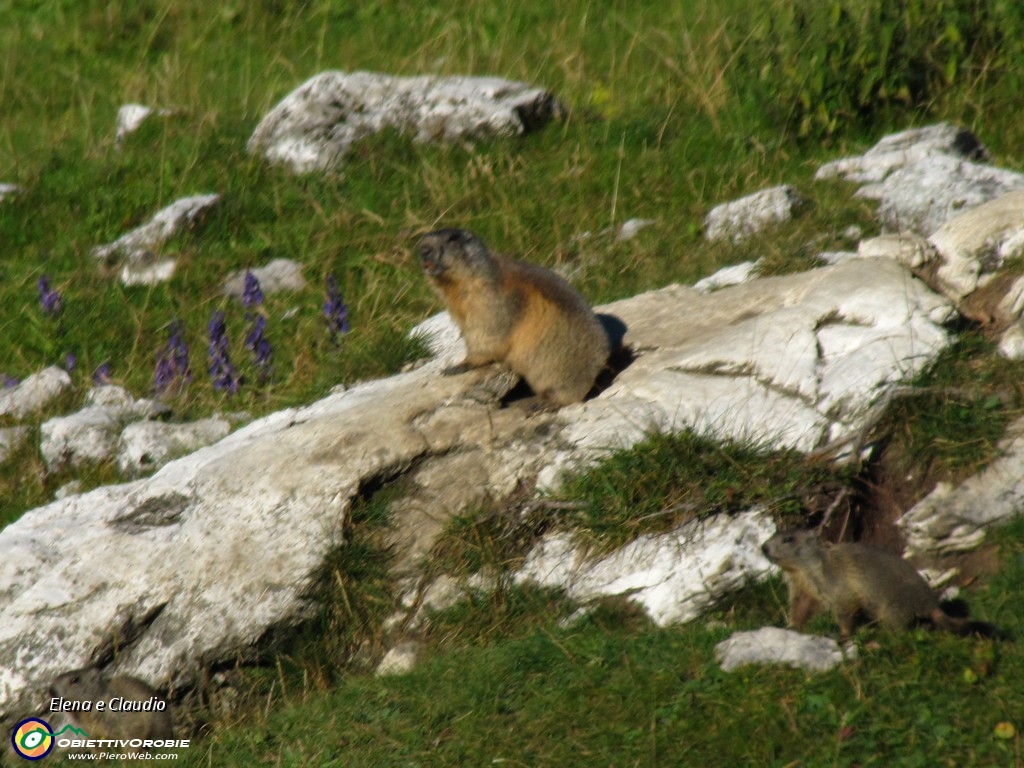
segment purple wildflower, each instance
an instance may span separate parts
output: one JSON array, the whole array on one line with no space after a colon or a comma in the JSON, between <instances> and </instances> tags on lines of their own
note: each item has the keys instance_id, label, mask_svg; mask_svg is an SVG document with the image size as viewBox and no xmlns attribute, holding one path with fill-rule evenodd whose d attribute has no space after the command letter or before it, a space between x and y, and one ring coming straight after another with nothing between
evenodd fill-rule
<instances>
[{"instance_id":1,"label":"purple wildflower","mask_svg":"<svg viewBox=\"0 0 1024 768\"><path fill-rule=\"evenodd\" d=\"M36 281L40 296L40 302L44 313L53 317L59 315L63 307L62 299L59 292L55 289L51 289L49 283L49 278L46 276L42 276Z\"/></svg>"},{"instance_id":2,"label":"purple wildflower","mask_svg":"<svg viewBox=\"0 0 1024 768\"><path fill-rule=\"evenodd\" d=\"M253 275L251 271L247 270L245 276L245 282L242 300L244 305L248 310L263 303L264 297L258 279Z\"/></svg>"},{"instance_id":3,"label":"purple wildflower","mask_svg":"<svg viewBox=\"0 0 1024 768\"><path fill-rule=\"evenodd\" d=\"M65 357L65 368L68 373L73 372L77 364L77 357L72 353L67 353Z\"/></svg>"},{"instance_id":4,"label":"purple wildflower","mask_svg":"<svg viewBox=\"0 0 1024 768\"><path fill-rule=\"evenodd\" d=\"M157 361L155 375L155 388L158 393L166 391L177 381L186 384L191 381L191 374L188 347L184 339L184 326L181 321L176 320L171 323L168 343L160 352Z\"/></svg>"},{"instance_id":5,"label":"purple wildflower","mask_svg":"<svg viewBox=\"0 0 1024 768\"><path fill-rule=\"evenodd\" d=\"M338 337L349 332L350 326L348 319L348 311L341 295L334 275L329 275L326 280L326 298L323 308L323 314L326 319L331 340L338 344Z\"/></svg>"},{"instance_id":6,"label":"purple wildflower","mask_svg":"<svg viewBox=\"0 0 1024 768\"><path fill-rule=\"evenodd\" d=\"M269 340L265 337L266 319L264 315L259 314L252 317L252 325L245 339L245 347L253 353L255 364L259 370L258 379L260 383L265 383L270 377L272 369L272 350Z\"/></svg>"},{"instance_id":7,"label":"purple wildflower","mask_svg":"<svg viewBox=\"0 0 1024 768\"><path fill-rule=\"evenodd\" d=\"M1 374L3 381L3 388L10 389L16 387L20 382L18 378L11 376L6 373Z\"/></svg>"},{"instance_id":8,"label":"purple wildflower","mask_svg":"<svg viewBox=\"0 0 1024 768\"><path fill-rule=\"evenodd\" d=\"M232 394L238 391L241 381L236 370L229 357L229 343L226 328L224 311L215 311L208 326L209 336L209 357L210 365L209 369L213 382L214 389L227 392Z\"/></svg>"},{"instance_id":9,"label":"purple wildflower","mask_svg":"<svg viewBox=\"0 0 1024 768\"><path fill-rule=\"evenodd\" d=\"M94 370L92 377L93 385L98 387L111 384L111 371L109 362L104 362Z\"/></svg>"}]
</instances>

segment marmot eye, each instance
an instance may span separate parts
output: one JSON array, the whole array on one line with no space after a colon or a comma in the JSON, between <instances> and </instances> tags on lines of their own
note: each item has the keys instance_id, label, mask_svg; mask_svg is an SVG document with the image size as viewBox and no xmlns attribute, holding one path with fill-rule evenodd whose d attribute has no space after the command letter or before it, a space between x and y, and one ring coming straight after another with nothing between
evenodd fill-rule
<instances>
[{"instance_id":1,"label":"marmot eye","mask_svg":"<svg viewBox=\"0 0 1024 768\"><path fill-rule=\"evenodd\" d=\"M451 244L458 244L461 240L460 234L457 232L453 232L449 234L446 243Z\"/></svg>"}]
</instances>

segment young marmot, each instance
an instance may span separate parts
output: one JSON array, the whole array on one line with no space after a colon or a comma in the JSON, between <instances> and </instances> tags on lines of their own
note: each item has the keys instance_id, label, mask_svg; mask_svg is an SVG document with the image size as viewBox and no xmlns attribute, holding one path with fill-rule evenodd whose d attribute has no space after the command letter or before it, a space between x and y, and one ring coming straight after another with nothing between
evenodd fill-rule
<instances>
[{"instance_id":1,"label":"young marmot","mask_svg":"<svg viewBox=\"0 0 1024 768\"><path fill-rule=\"evenodd\" d=\"M953 617L945 613L932 589L910 564L897 555L857 543L826 544L814 530L792 530L775 533L762 547L763 553L783 570L789 593L790 624L798 629L824 604L830 608L844 638L850 636L861 618L876 621L891 631L925 623L964 635L1004 636L995 625Z\"/></svg>"},{"instance_id":2,"label":"young marmot","mask_svg":"<svg viewBox=\"0 0 1024 768\"><path fill-rule=\"evenodd\" d=\"M425 235L419 247L419 257L429 281L442 298L465 339L467 354L463 362L445 372L457 373L494 362L505 362L514 372L523 377L535 393L557 407L584 400L610 355L609 337L588 304L565 280L546 268L493 254L474 233L458 229L442 229Z\"/></svg>"},{"instance_id":3,"label":"young marmot","mask_svg":"<svg viewBox=\"0 0 1024 768\"><path fill-rule=\"evenodd\" d=\"M133 677L117 676L105 678L97 668L86 668L66 673L55 679L50 687L50 695L74 702L89 702L90 710L79 709L68 712L74 724L85 732L90 740L135 740L168 740L174 738L170 708L166 700L147 684ZM96 705L103 702L103 709L99 710Z\"/></svg>"}]
</instances>

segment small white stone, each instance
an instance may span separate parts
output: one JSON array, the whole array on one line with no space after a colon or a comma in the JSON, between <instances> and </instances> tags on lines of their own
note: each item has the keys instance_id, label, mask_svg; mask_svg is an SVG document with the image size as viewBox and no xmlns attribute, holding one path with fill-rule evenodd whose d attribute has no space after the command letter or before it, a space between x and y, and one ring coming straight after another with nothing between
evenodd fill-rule
<instances>
[{"instance_id":1,"label":"small white stone","mask_svg":"<svg viewBox=\"0 0 1024 768\"><path fill-rule=\"evenodd\" d=\"M52 366L28 377L13 388L0 389L0 415L11 415L16 418L20 419L34 412L42 410L72 386L69 374L62 368Z\"/></svg>"},{"instance_id":2,"label":"small white stone","mask_svg":"<svg viewBox=\"0 0 1024 768\"><path fill-rule=\"evenodd\" d=\"M413 670L417 661L420 649L420 644L411 640L400 644L389 650L379 664L375 672L376 676L402 675Z\"/></svg>"},{"instance_id":3,"label":"small white stone","mask_svg":"<svg viewBox=\"0 0 1024 768\"><path fill-rule=\"evenodd\" d=\"M774 627L764 627L758 630L746 632L737 632L715 647L716 658L724 671L730 672L748 664L775 665L784 665L817 673L831 670L847 659L856 658L856 647L852 645L844 651L834 639L804 634L790 630Z\"/></svg>"},{"instance_id":4,"label":"small white stone","mask_svg":"<svg viewBox=\"0 0 1024 768\"><path fill-rule=\"evenodd\" d=\"M705 238L713 242L728 239L737 242L747 238L769 227L789 220L801 200L794 187L783 185L758 192L728 203L717 206L708 213L705 219Z\"/></svg>"}]
</instances>

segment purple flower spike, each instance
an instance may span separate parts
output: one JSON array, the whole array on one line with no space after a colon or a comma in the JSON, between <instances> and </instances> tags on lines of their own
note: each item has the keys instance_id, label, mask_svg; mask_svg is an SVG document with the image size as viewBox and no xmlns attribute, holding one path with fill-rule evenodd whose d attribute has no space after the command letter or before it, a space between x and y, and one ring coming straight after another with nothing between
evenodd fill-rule
<instances>
[{"instance_id":1,"label":"purple flower spike","mask_svg":"<svg viewBox=\"0 0 1024 768\"><path fill-rule=\"evenodd\" d=\"M59 315L63 307L62 299L58 291L50 288L48 276L42 276L36 281L40 296L40 302L44 313L51 316L55 316Z\"/></svg>"},{"instance_id":2,"label":"purple flower spike","mask_svg":"<svg viewBox=\"0 0 1024 768\"><path fill-rule=\"evenodd\" d=\"M347 307L342 298L334 275L329 275L326 280L326 298L323 308L323 314L327 321L329 334L333 342L337 344L339 335L347 334L350 330Z\"/></svg>"},{"instance_id":3,"label":"purple flower spike","mask_svg":"<svg viewBox=\"0 0 1024 768\"><path fill-rule=\"evenodd\" d=\"M6 373L0 374L2 377L2 384L4 389L10 389L16 387L20 382L18 378L11 376Z\"/></svg>"},{"instance_id":4,"label":"purple flower spike","mask_svg":"<svg viewBox=\"0 0 1024 768\"><path fill-rule=\"evenodd\" d=\"M184 325L179 320L175 320L170 327L170 336L167 344L158 355L155 374L155 388L158 393L167 391L176 381L185 384L191 381L191 374L189 358L189 350L184 338Z\"/></svg>"},{"instance_id":5,"label":"purple flower spike","mask_svg":"<svg viewBox=\"0 0 1024 768\"><path fill-rule=\"evenodd\" d=\"M213 382L214 389L232 394L237 392L241 383L238 373L230 359L228 350L229 344L226 328L224 311L216 311L213 315L208 326L209 336L209 357L210 365L209 369Z\"/></svg>"},{"instance_id":6,"label":"purple flower spike","mask_svg":"<svg viewBox=\"0 0 1024 768\"><path fill-rule=\"evenodd\" d=\"M253 275L251 271L247 270L245 276L244 290L242 300L245 307L250 309L263 303L264 297L258 279Z\"/></svg>"},{"instance_id":7,"label":"purple flower spike","mask_svg":"<svg viewBox=\"0 0 1024 768\"><path fill-rule=\"evenodd\" d=\"M245 347L253 353L255 364L259 370L259 383L264 383L269 379L272 369L272 350L269 340L265 337L266 319L264 315L255 315L252 319L252 325L245 339Z\"/></svg>"},{"instance_id":8,"label":"purple flower spike","mask_svg":"<svg viewBox=\"0 0 1024 768\"><path fill-rule=\"evenodd\" d=\"M67 353L65 359L65 368L68 373L73 372L77 364L77 357L72 353Z\"/></svg>"}]
</instances>

